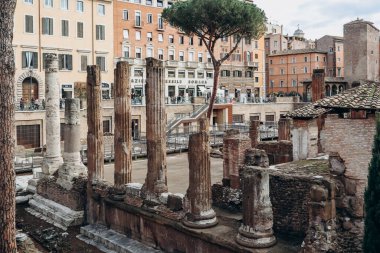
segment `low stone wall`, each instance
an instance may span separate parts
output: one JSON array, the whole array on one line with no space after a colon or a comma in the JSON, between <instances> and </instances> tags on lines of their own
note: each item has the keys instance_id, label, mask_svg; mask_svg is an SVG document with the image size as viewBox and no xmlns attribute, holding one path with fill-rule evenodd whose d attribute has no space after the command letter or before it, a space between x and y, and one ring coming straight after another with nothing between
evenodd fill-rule
<instances>
[{"instance_id":1,"label":"low stone wall","mask_svg":"<svg viewBox=\"0 0 380 253\"><path fill-rule=\"evenodd\" d=\"M258 149L265 150L268 156L270 165L274 165L293 161L293 145L291 141L272 141L270 142L259 142L257 146Z\"/></svg>"}]
</instances>

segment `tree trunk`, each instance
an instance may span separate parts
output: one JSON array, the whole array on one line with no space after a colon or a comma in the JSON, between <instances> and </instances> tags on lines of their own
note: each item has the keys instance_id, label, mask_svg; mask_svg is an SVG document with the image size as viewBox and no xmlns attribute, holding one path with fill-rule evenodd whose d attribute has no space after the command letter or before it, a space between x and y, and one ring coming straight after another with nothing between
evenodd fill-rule
<instances>
[{"instance_id":1,"label":"tree trunk","mask_svg":"<svg viewBox=\"0 0 380 253\"><path fill-rule=\"evenodd\" d=\"M0 200L0 252L12 253L16 253L17 249L15 237L16 232L15 225L15 176L13 159L14 155L15 137L14 132L14 113L15 107L14 96L14 78L15 70L13 49L12 46L14 21L13 23L16 0L0 0L0 123L1 127L0 134L0 190L1 195Z\"/></svg>"},{"instance_id":2,"label":"tree trunk","mask_svg":"<svg viewBox=\"0 0 380 253\"><path fill-rule=\"evenodd\" d=\"M209 122L211 122L211 117L213 110L213 108L215 101L218 85L219 75L220 69L220 65L216 65L215 67L214 65L214 72L213 87L212 96L211 94L210 102L207 114L207 118L209 119Z\"/></svg>"}]
</instances>

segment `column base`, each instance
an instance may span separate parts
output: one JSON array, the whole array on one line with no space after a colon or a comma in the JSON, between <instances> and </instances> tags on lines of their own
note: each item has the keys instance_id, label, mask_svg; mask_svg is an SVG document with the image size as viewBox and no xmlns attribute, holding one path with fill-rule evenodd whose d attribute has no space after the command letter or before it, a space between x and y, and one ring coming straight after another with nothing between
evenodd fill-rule
<instances>
[{"instance_id":1,"label":"column base","mask_svg":"<svg viewBox=\"0 0 380 253\"><path fill-rule=\"evenodd\" d=\"M215 211L212 209L209 210L201 213L201 215L196 215L189 213L187 213L185 217L182 221L183 224L188 227L193 228L197 228L199 229L212 227L218 224L218 220L217 220Z\"/></svg>"},{"instance_id":2,"label":"column base","mask_svg":"<svg viewBox=\"0 0 380 253\"><path fill-rule=\"evenodd\" d=\"M57 184L58 184L67 190L71 190L73 187L73 179L78 177L81 176L87 176L87 167L85 167L81 162L77 164L70 164L64 163L59 167L58 171L58 175Z\"/></svg>"},{"instance_id":3,"label":"column base","mask_svg":"<svg viewBox=\"0 0 380 253\"><path fill-rule=\"evenodd\" d=\"M43 159L42 166L42 171L45 176L48 176L54 174L59 168L63 163L63 161L62 157L46 157Z\"/></svg>"},{"instance_id":4,"label":"column base","mask_svg":"<svg viewBox=\"0 0 380 253\"><path fill-rule=\"evenodd\" d=\"M254 231L252 227L242 225L239 229L238 235L236 237L236 242L241 245L246 247L253 248L267 248L272 246L276 244L276 239L274 235L273 234L273 230L271 229L267 231L263 232L258 231Z\"/></svg>"}]
</instances>

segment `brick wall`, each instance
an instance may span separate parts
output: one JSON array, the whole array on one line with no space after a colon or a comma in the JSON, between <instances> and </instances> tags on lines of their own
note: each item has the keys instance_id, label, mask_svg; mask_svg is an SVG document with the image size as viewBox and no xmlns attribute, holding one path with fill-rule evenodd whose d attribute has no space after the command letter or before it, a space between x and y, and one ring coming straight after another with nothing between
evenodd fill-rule
<instances>
[{"instance_id":1,"label":"brick wall","mask_svg":"<svg viewBox=\"0 0 380 253\"><path fill-rule=\"evenodd\" d=\"M291 162L293 159L293 145L291 141L281 141L277 142L262 142L258 143L257 147L255 148L265 150L268 156L270 165L273 165L283 163Z\"/></svg>"}]
</instances>

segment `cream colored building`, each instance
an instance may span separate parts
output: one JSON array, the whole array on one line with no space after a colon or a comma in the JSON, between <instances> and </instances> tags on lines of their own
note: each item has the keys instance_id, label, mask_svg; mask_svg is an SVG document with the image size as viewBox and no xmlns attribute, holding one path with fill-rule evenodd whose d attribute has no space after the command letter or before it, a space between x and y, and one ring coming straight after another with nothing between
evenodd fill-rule
<instances>
[{"instance_id":1,"label":"cream colored building","mask_svg":"<svg viewBox=\"0 0 380 253\"><path fill-rule=\"evenodd\" d=\"M16 69L15 80L15 94L18 107L22 97L26 106L33 100L37 100L36 104L41 103L44 98L45 92L44 67L44 58L47 53L56 53L59 61L59 82L62 98L69 98L74 97L74 84L86 82L86 71L87 65L97 64L101 66L103 87L110 87L113 80L113 0L96 0L92 1L84 0L18 0L15 13L14 42L14 48Z\"/></svg>"}]
</instances>

